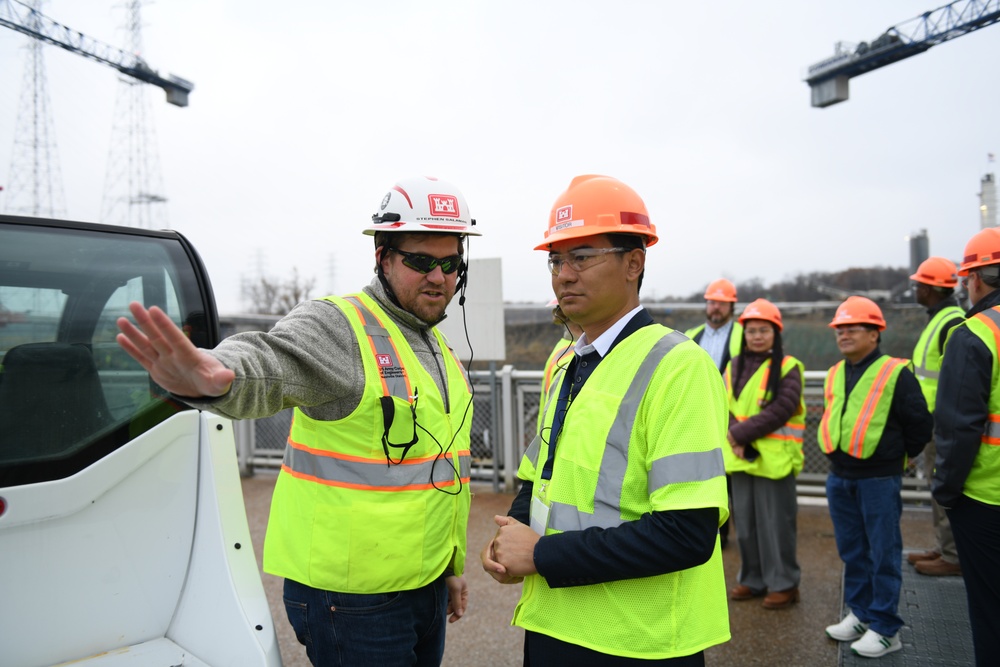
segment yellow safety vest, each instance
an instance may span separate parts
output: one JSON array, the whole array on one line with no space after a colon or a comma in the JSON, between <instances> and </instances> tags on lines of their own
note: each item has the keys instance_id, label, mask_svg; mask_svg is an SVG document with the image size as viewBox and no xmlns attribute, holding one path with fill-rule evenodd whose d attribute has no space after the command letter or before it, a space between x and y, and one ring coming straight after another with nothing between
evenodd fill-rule
<instances>
[{"instance_id":1,"label":"yellow safety vest","mask_svg":"<svg viewBox=\"0 0 1000 667\"><path fill-rule=\"evenodd\" d=\"M938 342L943 325L949 321L956 318L964 319L964 311L957 306L948 306L939 311L929 322L921 334L915 346L913 353L914 373L920 385L930 411L934 410L939 373L943 354L939 347Z\"/></svg>"},{"instance_id":2,"label":"yellow safety vest","mask_svg":"<svg viewBox=\"0 0 1000 667\"><path fill-rule=\"evenodd\" d=\"M695 343L662 325L649 325L636 331L613 348L570 404L560 433L551 480L540 478L549 450L547 438L536 438L527 452L520 472L533 471L533 501L549 507L546 535L593 527L612 528L652 512L709 507L718 508L720 524L729 516L721 448L725 443L726 420L725 395L716 370ZM604 653L652 660L689 655L730 639L721 550L717 545L709 562L686 570L644 578L551 589L540 574L526 577L512 624ZM551 426L556 412L550 400L544 416L544 434ZM552 393L556 395L567 374L559 371Z\"/></svg>"},{"instance_id":3,"label":"yellow safety vest","mask_svg":"<svg viewBox=\"0 0 1000 667\"><path fill-rule=\"evenodd\" d=\"M561 338L555 345L548 358L545 364L544 369L542 389L542 401L547 395L552 384L552 379L557 369L561 366L565 366L572 358L575 342L574 340Z\"/></svg>"},{"instance_id":4,"label":"yellow safety vest","mask_svg":"<svg viewBox=\"0 0 1000 667\"><path fill-rule=\"evenodd\" d=\"M992 354L991 389L988 404L989 416L984 428L978 453L963 488L964 495L987 504L1000 505L1000 363L998 363L998 350L1000 350L1000 307L993 307L966 320L961 326L967 326L971 332L981 339Z\"/></svg>"},{"instance_id":5,"label":"yellow safety vest","mask_svg":"<svg viewBox=\"0 0 1000 667\"><path fill-rule=\"evenodd\" d=\"M457 576L464 570L469 505L471 392L461 365L438 330L431 329L445 359L449 413L432 376L422 366L400 330L376 302L363 293L344 298L325 297L344 312L357 337L366 378L362 400L353 413L337 421L311 419L296 407L281 470L275 487L264 547L264 571L320 589L352 593L379 593L416 589L436 580L450 565ZM389 421L388 438L382 438Z\"/></svg>"},{"instance_id":6,"label":"yellow safety vest","mask_svg":"<svg viewBox=\"0 0 1000 667\"><path fill-rule=\"evenodd\" d=\"M764 437L754 441L752 445L761 455L752 462L736 457L729 446L723 448L727 473L742 472L771 479L782 479L791 474L798 475L802 469L805 458L802 449L805 427L805 409L804 392L800 389L799 406L787 422L780 428ZM740 423L760 413L762 409L773 398L767 388L771 359L766 359L748 381L738 399L733 395L732 362L727 366L724 377L729 397L729 410ZM798 368L800 378L804 384L804 365L793 356L784 356L781 367L781 378L785 377L792 369Z\"/></svg>"},{"instance_id":7,"label":"yellow safety vest","mask_svg":"<svg viewBox=\"0 0 1000 667\"><path fill-rule=\"evenodd\" d=\"M874 453L886 425L898 376L909 361L883 355L869 366L858 380L845 404L846 385L843 369L846 361L840 361L829 370L824 385L824 402L825 408L817 434L820 448L828 454L839 448L854 458L867 459Z\"/></svg>"}]
</instances>

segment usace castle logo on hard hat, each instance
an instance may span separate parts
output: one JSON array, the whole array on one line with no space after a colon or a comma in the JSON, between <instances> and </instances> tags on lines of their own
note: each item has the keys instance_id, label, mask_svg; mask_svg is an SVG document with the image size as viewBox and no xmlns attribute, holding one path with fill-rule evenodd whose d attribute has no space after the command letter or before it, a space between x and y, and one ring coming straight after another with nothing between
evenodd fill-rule
<instances>
[{"instance_id":1,"label":"usace castle logo on hard hat","mask_svg":"<svg viewBox=\"0 0 1000 667\"><path fill-rule=\"evenodd\" d=\"M556 211L556 223L566 222L572 219L572 205L569 205L558 208Z\"/></svg>"},{"instance_id":2,"label":"usace castle logo on hard hat","mask_svg":"<svg viewBox=\"0 0 1000 667\"><path fill-rule=\"evenodd\" d=\"M430 212L432 216L459 218L460 214L458 201L456 196L450 195L446 195L430 194L428 197Z\"/></svg>"}]
</instances>

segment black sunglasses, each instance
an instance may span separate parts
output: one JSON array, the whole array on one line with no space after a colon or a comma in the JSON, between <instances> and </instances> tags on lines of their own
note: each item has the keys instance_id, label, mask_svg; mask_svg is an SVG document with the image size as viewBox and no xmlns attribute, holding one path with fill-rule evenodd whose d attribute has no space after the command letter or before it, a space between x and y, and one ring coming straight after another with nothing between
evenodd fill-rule
<instances>
[{"instance_id":1,"label":"black sunglasses","mask_svg":"<svg viewBox=\"0 0 1000 667\"><path fill-rule=\"evenodd\" d=\"M442 258L433 257L431 256L403 251L397 248L392 248L392 251L398 253L403 258L402 263L409 268L422 274L429 273L439 266L444 274L449 274L453 273L459 269L462 263L462 256L458 254Z\"/></svg>"}]
</instances>

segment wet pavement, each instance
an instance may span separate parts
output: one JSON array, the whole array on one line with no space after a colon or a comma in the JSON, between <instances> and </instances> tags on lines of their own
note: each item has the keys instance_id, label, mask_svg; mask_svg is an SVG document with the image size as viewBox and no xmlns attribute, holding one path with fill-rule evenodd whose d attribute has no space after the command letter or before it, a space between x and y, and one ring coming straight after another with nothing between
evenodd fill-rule
<instances>
[{"instance_id":1,"label":"wet pavement","mask_svg":"<svg viewBox=\"0 0 1000 667\"><path fill-rule=\"evenodd\" d=\"M798 556L802 571L801 602L787 609L770 611L760 607L760 599L729 603L732 641L705 651L708 667L755 666L809 667L841 664L837 644L824 635L824 627L841 620L841 562L837 556L832 525L823 499L801 498L798 519ZM513 495L493 493L490 485L473 485L473 498L468 535L469 550L466 571L470 592L469 608L464 618L448 627L444 666L503 667L521 665L523 630L509 626L510 615L520 595L520 585L499 586L479 566L478 552L494 533L493 515L506 513ZM259 563L275 475L266 471L242 480L244 496L255 551ZM278 635L279 645L285 667L309 667L304 648L297 642L286 619L281 599L282 580L264 573L263 580ZM901 523L905 551L933 548L933 533L929 510L906 509ZM739 562L734 535L723 553L727 588L735 585ZM903 635L904 649L893 656L893 664L945 664L916 659L918 647L906 645L908 635ZM920 586L931 578L920 576L915 585ZM908 623L905 606L901 603L901 614ZM964 588L953 586L949 589L964 594Z\"/></svg>"}]
</instances>

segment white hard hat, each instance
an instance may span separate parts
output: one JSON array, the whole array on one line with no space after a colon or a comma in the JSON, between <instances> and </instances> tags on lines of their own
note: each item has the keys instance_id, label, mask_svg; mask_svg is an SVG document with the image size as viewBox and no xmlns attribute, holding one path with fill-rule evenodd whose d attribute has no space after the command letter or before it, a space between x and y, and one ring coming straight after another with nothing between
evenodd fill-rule
<instances>
[{"instance_id":1,"label":"white hard hat","mask_svg":"<svg viewBox=\"0 0 1000 667\"><path fill-rule=\"evenodd\" d=\"M373 235L379 232L439 233L480 236L480 232L474 229L475 220L471 218L465 198L455 186L445 181L423 176L404 179L396 183L382 199L379 211L372 216L372 225L364 230L365 235Z\"/></svg>"}]
</instances>

